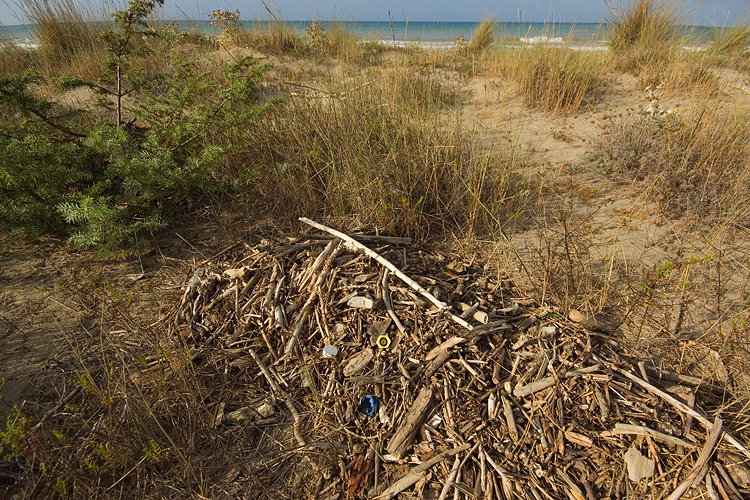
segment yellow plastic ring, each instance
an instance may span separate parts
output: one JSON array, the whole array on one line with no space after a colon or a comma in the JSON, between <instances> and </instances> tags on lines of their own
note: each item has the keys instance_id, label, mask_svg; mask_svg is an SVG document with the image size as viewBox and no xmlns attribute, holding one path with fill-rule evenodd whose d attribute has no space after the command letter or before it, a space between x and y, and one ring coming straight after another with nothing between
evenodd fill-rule
<instances>
[{"instance_id":1,"label":"yellow plastic ring","mask_svg":"<svg viewBox=\"0 0 750 500\"><path fill-rule=\"evenodd\" d=\"M391 343L391 339L386 335L382 335L378 337L376 342L378 347L381 349L388 349Z\"/></svg>"}]
</instances>

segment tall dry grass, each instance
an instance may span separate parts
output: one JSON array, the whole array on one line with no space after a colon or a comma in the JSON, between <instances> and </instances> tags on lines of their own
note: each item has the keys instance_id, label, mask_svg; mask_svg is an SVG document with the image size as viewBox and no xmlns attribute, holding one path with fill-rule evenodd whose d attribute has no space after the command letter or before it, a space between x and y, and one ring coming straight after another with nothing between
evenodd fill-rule
<instances>
[{"instance_id":1,"label":"tall dry grass","mask_svg":"<svg viewBox=\"0 0 750 500\"><path fill-rule=\"evenodd\" d=\"M487 17L476 28L467 46L468 53L478 54L486 51L491 45L495 41L498 24L495 17Z\"/></svg>"},{"instance_id":2,"label":"tall dry grass","mask_svg":"<svg viewBox=\"0 0 750 500\"><path fill-rule=\"evenodd\" d=\"M293 28L283 21L270 21L253 22L249 29L242 29L236 34L235 44L239 46L247 47L256 49L262 52L274 54L290 54L297 55L301 54L305 46L303 39Z\"/></svg>"},{"instance_id":3,"label":"tall dry grass","mask_svg":"<svg viewBox=\"0 0 750 500\"><path fill-rule=\"evenodd\" d=\"M444 89L439 81L405 72L395 72L356 78L348 83L348 90L323 97L297 96L260 121L252 132L258 143L242 152L241 157L264 165L273 165L252 188L252 197L261 213L269 209L281 219L285 214L291 220L299 215L355 218L362 224L420 238L429 237L457 230L487 231L490 224L476 208L480 201L500 220L504 218L518 187L510 164L500 155L483 153L457 122L440 120L438 110L445 110L456 98L453 91Z\"/></svg>"},{"instance_id":4,"label":"tall dry grass","mask_svg":"<svg viewBox=\"0 0 750 500\"><path fill-rule=\"evenodd\" d=\"M364 46L361 42L355 31L349 29L341 23L333 21L329 27L327 50L332 54L348 64L359 65L365 62L365 53Z\"/></svg>"},{"instance_id":5,"label":"tall dry grass","mask_svg":"<svg viewBox=\"0 0 750 500\"><path fill-rule=\"evenodd\" d=\"M17 46L9 41L0 39L0 78L13 74L23 74L31 65L32 61L30 52Z\"/></svg>"},{"instance_id":6,"label":"tall dry grass","mask_svg":"<svg viewBox=\"0 0 750 500\"><path fill-rule=\"evenodd\" d=\"M638 74L644 70L653 71L653 67L667 64L678 48L677 37L681 13L678 4L675 0L631 0L626 6L620 3L608 2L609 11L607 21L609 36L609 47L618 68Z\"/></svg>"},{"instance_id":7,"label":"tall dry grass","mask_svg":"<svg viewBox=\"0 0 750 500\"><path fill-rule=\"evenodd\" d=\"M110 15L115 9L114 3L109 1L101 2L75 2L71 0L21 0L19 4L25 16L34 27L34 34L39 43L38 56L38 64L43 74L53 76L70 73L73 68L79 77L93 80L100 75L101 63L105 56L105 49L99 38L103 26L110 21Z\"/></svg>"},{"instance_id":8,"label":"tall dry grass","mask_svg":"<svg viewBox=\"0 0 750 500\"><path fill-rule=\"evenodd\" d=\"M744 19L737 22L732 26L727 28L717 28L713 30L711 43L708 53L714 63L723 66L728 66L743 70L750 69L750 19Z\"/></svg>"},{"instance_id":9,"label":"tall dry grass","mask_svg":"<svg viewBox=\"0 0 750 500\"><path fill-rule=\"evenodd\" d=\"M550 46L539 45L521 51L506 70L510 71L526 104L530 107L553 113L570 113L578 111L582 106L595 103L599 97L605 84L605 73L602 67L602 59L600 54Z\"/></svg>"}]
</instances>

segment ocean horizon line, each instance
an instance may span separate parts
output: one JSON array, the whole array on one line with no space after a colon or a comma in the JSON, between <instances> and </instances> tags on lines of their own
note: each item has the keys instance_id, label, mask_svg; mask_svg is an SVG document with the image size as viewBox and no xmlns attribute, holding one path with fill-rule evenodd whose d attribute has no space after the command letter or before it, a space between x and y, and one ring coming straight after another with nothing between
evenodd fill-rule
<instances>
[{"instance_id":1,"label":"ocean horizon line","mask_svg":"<svg viewBox=\"0 0 750 500\"><path fill-rule=\"evenodd\" d=\"M339 25L354 32L360 39L372 41L421 45L425 47L443 47L451 45L457 40L470 40L476 28L482 21L384 21L298 20L292 21L284 20L280 22L292 27L299 35L304 35L307 27L312 23L319 23L325 30L334 25ZM604 22L524 21L498 21L496 36L499 42L528 41L535 43L567 43L577 46L587 45L600 46L608 40L608 23ZM30 47L36 45L34 37L35 24L12 25L12 26L0 25L0 35L15 44ZM157 24L174 24L182 31L196 30L212 35L221 33L220 27L213 25L211 19L159 19ZM710 26L682 25L677 28L689 36L698 44L705 43L715 28ZM245 27L272 25L278 21L266 19L240 20Z\"/></svg>"}]
</instances>

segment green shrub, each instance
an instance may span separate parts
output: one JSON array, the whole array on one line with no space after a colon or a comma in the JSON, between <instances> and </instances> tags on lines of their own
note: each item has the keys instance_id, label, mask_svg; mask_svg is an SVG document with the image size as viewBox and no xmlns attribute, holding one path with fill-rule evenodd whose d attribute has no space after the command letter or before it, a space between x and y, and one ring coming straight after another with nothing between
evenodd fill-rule
<instances>
[{"instance_id":1,"label":"green shrub","mask_svg":"<svg viewBox=\"0 0 750 500\"><path fill-rule=\"evenodd\" d=\"M112 248L125 244L142 244L144 235L167 224L174 211L185 199L214 191L231 182L224 167L235 145L248 141L249 125L269 107L259 105L256 89L267 67L248 57L237 57L219 77L198 70L196 64L173 60L171 73L162 72L149 79L144 78L135 58L145 49L141 35L148 30L144 20L158 2L131 0L128 9L114 14L113 28L102 34L110 55L103 61L104 76L93 83L68 75L55 80L64 89L85 85L100 94L98 104L115 112L114 121L103 120L90 109L68 110L39 95L42 79L33 71L0 79L0 113L9 119L0 124L0 189L4 211L0 218L8 228L36 235L53 230L70 233L72 243ZM127 106L124 97L133 97L132 104Z\"/></svg>"},{"instance_id":2,"label":"green shrub","mask_svg":"<svg viewBox=\"0 0 750 500\"><path fill-rule=\"evenodd\" d=\"M48 134L37 133L28 135L22 139L12 138L0 138L0 225L12 230L21 230L34 236L40 236L46 233L64 231L64 219L55 211L54 207L73 198L78 191L92 180L94 174L84 167L93 164L93 155L86 148L75 142L65 141Z\"/></svg>"}]
</instances>

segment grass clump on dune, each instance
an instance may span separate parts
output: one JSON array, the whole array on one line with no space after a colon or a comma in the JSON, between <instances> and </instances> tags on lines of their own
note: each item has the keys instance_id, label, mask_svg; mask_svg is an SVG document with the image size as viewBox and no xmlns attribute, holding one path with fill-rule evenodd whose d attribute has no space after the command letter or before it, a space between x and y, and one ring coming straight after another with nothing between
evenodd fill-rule
<instances>
[{"instance_id":1,"label":"grass clump on dune","mask_svg":"<svg viewBox=\"0 0 750 500\"><path fill-rule=\"evenodd\" d=\"M498 28L498 24L495 17L488 17L481 22L472 35L471 39L467 46L468 53L478 54L486 51L495 40L496 32Z\"/></svg>"},{"instance_id":2,"label":"grass clump on dune","mask_svg":"<svg viewBox=\"0 0 750 500\"><path fill-rule=\"evenodd\" d=\"M708 51L709 55L716 64L730 66L742 70L750 69L750 20L743 20L728 28L718 28L714 29L712 42Z\"/></svg>"},{"instance_id":3,"label":"grass clump on dune","mask_svg":"<svg viewBox=\"0 0 750 500\"><path fill-rule=\"evenodd\" d=\"M238 40L237 45L253 48L264 52L276 54L298 54L304 49L304 43L301 37L296 33L292 27L281 21L255 22L250 30L244 31L242 35Z\"/></svg>"},{"instance_id":4,"label":"grass clump on dune","mask_svg":"<svg viewBox=\"0 0 750 500\"><path fill-rule=\"evenodd\" d=\"M31 65L31 54L27 51L8 41L0 39L0 79L13 74L23 74Z\"/></svg>"},{"instance_id":5,"label":"grass clump on dune","mask_svg":"<svg viewBox=\"0 0 750 500\"><path fill-rule=\"evenodd\" d=\"M596 55L564 48L537 46L523 52L519 55L512 72L527 105L534 108L538 108L551 113L564 113L575 112L583 105L595 102L604 84L604 77L600 67L600 60Z\"/></svg>"},{"instance_id":6,"label":"grass clump on dune","mask_svg":"<svg viewBox=\"0 0 750 500\"><path fill-rule=\"evenodd\" d=\"M349 83L351 90L322 99L295 97L259 122L254 134L261 148L244 154L276 168L253 188L256 200L276 207L276 213L301 214L353 218L361 224L415 237L428 237L460 228L478 229L485 224L475 216L478 201L493 210L504 210L498 200L513 200L511 173L502 163L502 159L479 152L470 137L463 134L459 125L437 124L434 110L436 101L449 102L452 96L433 97L427 102L409 87L409 81L401 75ZM438 85L432 85L433 93L438 92ZM495 217L502 219L504 214L498 212Z\"/></svg>"},{"instance_id":7,"label":"grass clump on dune","mask_svg":"<svg viewBox=\"0 0 750 500\"><path fill-rule=\"evenodd\" d=\"M666 210L677 216L729 218L735 223L746 226L750 223L750 132L748 111L743 111L705 108L700 112L683 116L676 114L666 115L660 112L652 116L637 116L613 123L599 144L598 154L603 166L614 169L633 179L644 181L651 187Z\"/></svg>"},{"instance_id":8,"label":"grass clump on dune","mask_svg":"<svg viewBox=\"0 0 750 500\"><path fill-rule=\"evenodd\" d=\"M54 76L68 72L74 67L78 74L86 73L85 76L92 79L99 75L100 66L99 62L105 57L105 51L99 38L102 28L110 19L111 11L107 9L107 4L75 3L71 0L23 0L19 3L24 15L34 27L34 32L39 44L38 55L40 68L44 74Z\"/></svg>"},{"instance_id":9,"label":"grass clump on dune","mask_svg":"<svg viewBox=\"0 0 750 500\"><path fill-rule=\"evenodd\" d=\"M609 3L609 17L607 21L609 33L609 46L619 69L637 73L652 66L666 63L677 47L677 29L681 13L673 0L631 0L627 7L620 4Z\"/></svg>"},{"instance_id":10,"label":"grass clump on dune","mask_svg":"<svg viewBox=\"0 0 750 500\"><path fill-rule=\"evenodd\" d=\"M348 64L358 65L363 63L365 58L365 52L363 44L360 41L355 31L350 30L345 26L338 22L332 22L329 28L328 41L328 51Z\"/></svg>"}]
</instances>

